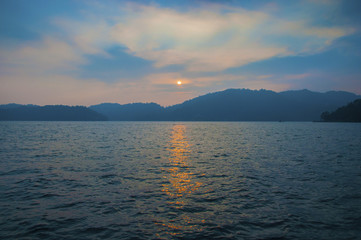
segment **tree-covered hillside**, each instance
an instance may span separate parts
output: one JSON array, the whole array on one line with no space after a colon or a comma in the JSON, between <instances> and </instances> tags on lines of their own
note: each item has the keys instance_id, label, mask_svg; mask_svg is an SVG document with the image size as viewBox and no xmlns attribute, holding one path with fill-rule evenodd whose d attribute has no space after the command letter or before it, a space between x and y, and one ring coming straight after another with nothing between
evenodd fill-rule
<instances>
[{"instance_id":1,"label":"tree-covered hillside","mask_svg":"<svg viewBox=\"0 0 361 240\"><path fill-rule=\"evenodd\" d=\"M361 99L358 99L354 101L345 106L339 108L333 112L329 113L330 112L323 112L321 116L322 119L327 122L361 122Z\"/></svg>"}]
</instances>

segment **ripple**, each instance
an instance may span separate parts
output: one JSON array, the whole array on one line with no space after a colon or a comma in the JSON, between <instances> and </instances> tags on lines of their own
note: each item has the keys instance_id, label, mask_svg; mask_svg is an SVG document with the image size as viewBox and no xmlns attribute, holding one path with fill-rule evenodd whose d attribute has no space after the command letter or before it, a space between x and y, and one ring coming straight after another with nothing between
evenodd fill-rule
<instances>
[{"instance_id":1,"label":"ripple","mask_svg":"<svg viewBox=\"0 0 361 240\"><path fill-rule=\"evenodd\" d=\"M276 124L272 123L170 123L118 122L96 123L17 123L10 125L0 122L0 131L6 130L9 137L0 139L4 144L0 146L0 239L211 239L358 239L361 234L360 226L361 172L359 161L361 154L361 125L293 123Z\"/></svg>"},{"instance_id":2,"label":"ripple","mask_svg":"<svg viewBox=\"0 0 361 240\"><path fill-rule=\"evenodd\" d=\"M72 208L78 205L80 205L84 203L85 202L79 201L75 201L77 202L66 203L58 204L50 208L53 209L57 209L68 208Z\"/></svg>"}]
</instances>

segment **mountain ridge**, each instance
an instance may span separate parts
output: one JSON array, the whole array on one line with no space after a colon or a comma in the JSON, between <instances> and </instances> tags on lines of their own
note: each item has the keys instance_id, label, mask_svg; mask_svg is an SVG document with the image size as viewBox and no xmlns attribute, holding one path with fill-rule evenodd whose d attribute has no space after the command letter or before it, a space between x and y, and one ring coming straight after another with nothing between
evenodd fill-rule
<instances>
[{"instance_id":1,"label":"mountain ridge","mask_svg":"<svg viewBox=\"0 0 361 240\"><path fill-rule=\"evenodd\" d=\"M323 93L310 91L306 89L300 90L291 90L280 92L262 89L258 90L242 89L236 89L232 88L217 92L213 92L187 100L182 103L164 107L156 103L130 103L126 104L112 103L103 103L87 107L91 116L91 120L97 119L101 121L105 120L120 121L319 121L322 113L326 111L332 111L355 100L361 96L353 93L342 91L330 91ZM19 104L9 104L5 105L0 105L0 120L4 120L4 111L14 111L20 107ZM20 105L20 106L27 108L41 107L36 105ZM100 114L95 117L94 112ZM88 118L80 118L86 121Z\"/></svg>"},{"instance_id":2,"label":"mountain ridge","mask_svg":"<svg viewBox=\"0 0 361 240\"><path fill-rule=\"evenodd\" d=\"M42 106L32 105L23 105L17 106L13 104L9 105L0 105L0 120L5 121L104 121L108 118L86 107L82 106L49 105Z\"/></svg>"}]
</instances>

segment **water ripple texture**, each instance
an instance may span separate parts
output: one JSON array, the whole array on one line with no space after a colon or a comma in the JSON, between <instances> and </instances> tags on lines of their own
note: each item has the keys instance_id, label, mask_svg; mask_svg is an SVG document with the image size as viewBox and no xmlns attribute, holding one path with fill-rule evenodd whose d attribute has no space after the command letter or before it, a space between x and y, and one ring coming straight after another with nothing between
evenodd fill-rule
<instances>
[{"instance_id":1,"label":"water ripple texture","mask_svg":"<svg viewBox=\"0 0 361 240\"><path fill-rule=\"evenodd\" d=\"M342 123L234 122L0 122L0 239L360 239L361 233L361 124Z\"/></svg>"}]
</instances>

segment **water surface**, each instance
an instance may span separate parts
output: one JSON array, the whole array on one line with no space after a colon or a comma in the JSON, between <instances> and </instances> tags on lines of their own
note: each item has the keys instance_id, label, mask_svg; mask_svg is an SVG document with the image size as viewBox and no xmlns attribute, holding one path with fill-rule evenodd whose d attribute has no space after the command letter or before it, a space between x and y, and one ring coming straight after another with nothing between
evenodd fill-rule
<instances>
[{"instance_id":1,"label":"water surface","mask_svg":"<svg viewBox=\"0 0 361 240\"><path fill-rule=\"evenodd\" d=\"M18 122L0 122L0 238L5 239L263 239L358 239L361 233L361 124L335 123L291 123L245 122Z\"/></svg>"}]
</instances>

